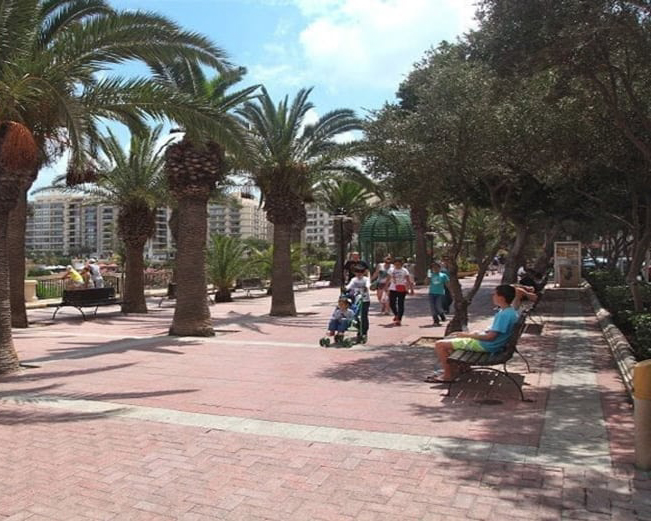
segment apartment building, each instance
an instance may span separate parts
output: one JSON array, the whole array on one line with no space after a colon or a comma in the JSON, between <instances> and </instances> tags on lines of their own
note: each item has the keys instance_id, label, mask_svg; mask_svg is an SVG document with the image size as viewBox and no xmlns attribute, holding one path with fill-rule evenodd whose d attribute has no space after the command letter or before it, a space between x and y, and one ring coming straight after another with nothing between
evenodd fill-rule
<instances>
[{"instance_id":1,"label":"apartment building","mask_svg":"<svg viewBox=\"0 0 651 521\"><path fill-rule=\"evenodd\" d=\"M334 221L333 216L316 205L309 203L306 207L307 218L306 225L303 236L306 243L323 244L330 246L334 246L333 223Z\"/></svg>"},{"instance_id":2,"label":"apartment building","mask_svg":"<svg viewBox=\"0 0 651 521\"><path fill-rule=\"evenodd\" d=\"M64 255L91 254L106 258L118 249L117 220L118 213L115 207L100 204L91 200L86 196L55 193L36 196L30 203L26 234L26 250L41 253L59 253ZM216 233L244 238L250 237L269 239L269 228L265 213L259 206L259 201L245 194L235 196L230 204L209 203L207 229L209 236ZM171 215L171 208L158 208L156 215L156 231L145 247L145 257L155 260L167 260L173 256L174 246L172 235L167 224Z\"/></svg>"},{"instance_id":3,"label":"apartment building","mask_svg":"<svg viewBox=\"0 0 651 521\"><path fill-rule=\"evenodd\" d=\"M106 255L115 251L117 242L115 224L117 213L113 207L99 204L89 204L87 196L53 193L38 196L31 201L26 226L26 251L56 253L66 255L88 253Z\"/></svg>"}]
</instances>

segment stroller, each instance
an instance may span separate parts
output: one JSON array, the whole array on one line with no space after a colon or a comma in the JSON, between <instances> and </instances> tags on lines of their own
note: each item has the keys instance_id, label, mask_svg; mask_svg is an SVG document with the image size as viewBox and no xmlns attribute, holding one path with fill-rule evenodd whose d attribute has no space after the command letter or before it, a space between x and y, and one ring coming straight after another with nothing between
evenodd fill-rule
<instances>
[{"instance_id":1,"label":"stroller","mask_svg":"<svg viewBox=\"0 0 651 521\"><path fill-rule=\"evenodd\" d=\"M319 345L323 347L342 347L349 348L360 341L359 335L360 327L360 315L362 304L362 299L360 294L353 297L347 294L340 295L339 301L343 299L350 303L349 308L351 312L351 317L349 320L347 328L343 333L339 331L334 333L333 338L329 336L325 336L320 339ZM349 333L355 333L354 337Z\"/></svg>"}]
</instances>

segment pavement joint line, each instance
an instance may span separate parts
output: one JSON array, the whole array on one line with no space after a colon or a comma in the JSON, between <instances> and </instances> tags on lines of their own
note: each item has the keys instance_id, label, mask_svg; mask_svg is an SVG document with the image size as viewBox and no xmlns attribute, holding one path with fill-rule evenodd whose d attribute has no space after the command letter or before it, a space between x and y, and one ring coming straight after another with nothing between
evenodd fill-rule
<instances>
[{"instance_id":1,"label":"pavement joint line","mask_svg":"<svg viewBox=\"0 0 651 521\"><path fill-rule=\"evenodd\" d=\"M310 442L329 443L434 455L439 454L473 461L477 460L540 465L563 468L589 469L605 473L611 470L609 454L592 457L583 456L577 460L577 454L570 459L565 452L556 453L549 451L541 454L537 447L467 440L459 438L416 435L291 423L232 416L225 416L111 402L67 398L62 396L27 393L18 393L0 398L2 404L21 406L27 405L46 407L110 418L119 418L217 430L235 433L274 437Z\"/></svg>"}]
</instances>

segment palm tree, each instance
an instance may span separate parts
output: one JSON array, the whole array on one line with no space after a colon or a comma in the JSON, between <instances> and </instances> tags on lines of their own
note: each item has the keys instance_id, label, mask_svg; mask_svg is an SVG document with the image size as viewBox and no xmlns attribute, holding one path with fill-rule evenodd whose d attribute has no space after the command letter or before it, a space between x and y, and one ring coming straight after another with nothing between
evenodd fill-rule
<instances>
[{"instance_id":1,"label":"palm tree","mask_svg":"<svg viewBox=\"0 0 651 521\"><path fill-rule=\"evenodd\" d=\"M312 190L316 180L329 173L337 172L345 168L344 160L354 154L355 146L338 144L334 139L345 132L361 129L361 124L352 111L347 109L334 110L320 117L316 123L305 125L305 117L314 106L307 100L312 89L301 89L290 105L288 96L275 107L267 91L263 88L262 93L255 102L247 102L240 112L249 125L253 135L252 154L250 168L253 179L261 191L268 220L274 225L274 252L272 278L273 290L270 314L280 316L296 314L291 270L286 269L290 264L292 231L303 228L306 220L305 201L312 197Z\"/></svg>"},{"instance_id":2,"label":"palm tree","mask_svg":"<svg viewBox=\"0 0 651 521\"><path fill-rule=\"evenodd\" d=\"M11 317L9 293L9 277L8 250L5 246L7 237L9 213L16 203L21 193L29 182L38 159L38 149L37 145L28 129L22 125L14 122L2 121L0 125L0 374L17 370L19 366L19 361L13 345L11 334Z\"/></svg>"},{"instance_id":3,"label":"palm tree","mask_svg":"<svg viewBox=\"0 0 651 521\"><path fill-rule=\"evenodd\" d=\"M122 312L127 313L146 313L147 309L144 291L144 250L146 242L154 233L156 225L156 209L167 202L166 180L163 169L165 144L160 143L162 125L141 133L132 135L128 152L124 150L114 133L108 129L108 135L100 137L98 145L104 157L97 161L95 182L91 184L76 185L72 187L65 187L65 176L57 178L51 188L84 193L98 201L118 208L117 231L118 237L124 242L126 266L124 291L122 297Z\"/></svg>"},{"instance_id":4,"label":"palm tree","mask_svg":"<svg viewBox=\"0 0 651 521\"><path fill-rule=\"evenodd\" d=\"M211 239L210 245L207 256L207 266L208 276L213 285L216 290L215 299L216 302L232 302L231 289L238 278L242 277L248 269L249 261L246 256L248 252L247 246L237 238L220 235L214 235Z\"/></svg>"},{"instance_id":5,"label":"palm tree","mask_svg":"<svg viewBox=\"0 0 651 521\"><path fill-rule=\"evenodd\" d=\"M228 94L227 90L242 79L247 70L240 68L223 74L211 81L206 81L199 70L195 70L195 82L178 81L178 88L199 98L211 106L215 131L207 133L193 126L184 127L185 135L181 141L168 147L166 154L166 173L171 196L176 200L177 212L177 247L176 266L177 300L170 334L181 336L214 336L214 331L206 298L206 276L203 263L197 267L197 259L206 259L207 211L207 202L218 185L225 182L228 170L225 152L238 153L242 150L245 139L244 129L231 112L235 107L249 99L258 86L253 86ZM159 72L171 82L177 81L178 76L174 66Z\"/></svg>"},{"instance_id":6,"label":"palm tree","mask_svg":"<svg viewBox=\"0 0 651 521\"><path fill-rule=\"evenodd\" d=\"M191 77L191 68L197 63L221 69L226 64L224 52L202 36L181 30L176 24L162 17L142 12L116 12L103 0L20 0L0 3L0 37L3 43L0 49L0 120L21 121L30 129L41 150L40 160L31 174L32 183L41 168L67 149L71 150L69 182L81 182L92 171L85 168L85 151L98 135L96 127L98 118L116 119L134 128L143 129L143 116L191 120L197 125L209 125L210 119L204 107L197 107L193 100L170 89L164 80L126 79L102 74L108 66L132 60L139 60L155 71L171 61L185 61L187 67L178 71ZM12 317L15 325L27 326L23 294L24 264L20 253L11 257L17 260L12 266ZM14 252L24 252L26 194L31 182L19 196L19 202L11 216L10 247Z\"/></svg>"},{"instance_id":7,"label":"palm tree","mask_svg":"<svg viewBox=\"0 0 651 521\"><path fill-rule=\"evenodd\" d=\"M344 222L342 229L335 224L333 231L335 240L336 252L342 251L352 240L355 230L371 209L370 201L378 195L378 188L368 179L365 187L357 181L339 178L324 181L318 184L315 190L315 202L323 209L332 215L341 212L351 219ZM341 283L342 269L340 256L338 254L330 285L332 287L339 287Z\"/></svg>"},{"instance_id":8,"label":"palm tree","mask_svg":"<svg viewBox=\"0 0 651 521\"><path fill-rule=\"evenodd\" d=\"M71 150L68 180L71 184L85 181L92 171L84 167L98 135L97 124L100 118L114 119L141 131L146 117L191 122L194 127L209 129L212 125L210 108L175 90L163 79L122 78L103 74L108 67L131 60L139 60L155 71L173 61L185 63L178 71L190 76L197 63L218 69L227 66L224 52L200 35L184 31L172 22L162 17L142 12L116 12L103 0L14 0L0 3L0 121L20 121L31 133L40 152L20 191L16 193L11 206L25 199L26 193L41 167L57 158L64 150ZM10 235L17 240L11 247L15 258L24 258L24 215L10 220L19 229ZM23 270L19 269L18 277L11 286L13 292L22 292ZM24 313L24 299L16 298L16 317ZM3 238L0 251L10 247ZM26 205L20 204L17 211L24 213ZM10 338L10 333L2 332L1 338ZM0 351L10 347L3 342ZM10 218L0 214L0 219Z\"/></svg>"}]
</instances>

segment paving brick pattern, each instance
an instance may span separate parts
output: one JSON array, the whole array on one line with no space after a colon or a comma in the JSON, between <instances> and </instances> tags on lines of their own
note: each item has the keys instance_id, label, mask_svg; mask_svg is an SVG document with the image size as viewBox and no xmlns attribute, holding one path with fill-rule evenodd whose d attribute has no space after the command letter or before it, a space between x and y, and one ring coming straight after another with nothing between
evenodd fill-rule
<instances>
[{"instance_id":1,"label":"paving brick pattern","mask_svg":"<svg viewBox=\"0 0 651 521\"><path fill-rule=\"evenodd\" d=\"M106 316L84 324L73 318L48 325L46 310L30 312L36 327L15 333L22 359L40 367L0 380L0 519L42 520L114 519L119 520L507 520L651 520L651 479L632 468L632 415L605 345L581 293L552 291L542 307L545 319L542 336L524 335L521 347L537 372L525 375L522 363L514 360L513 371L525 376L525 393L535 401L522 403L507 381L483 378L455 390L450 398L420 381L434 365L431 351L408 346L416 338L431 333L424 294L410 298L404 328L382 327L385 318L373 313L371 345L350 350L318 349L315 345L336 294L331 289L299 293L299 318L274 320L264 315L269 299L239 301L229 308L212 307L218 338L206 340L174 340L164 336L172 312L167 308L145 317ZM293 429L350 429L360 440L315 441L297 438L282 426ZM386 439L401 435L429 436L437 448L379 448ZM487 305L494 279L490 280L472 309L480 325L490 320ZM486 456L485 446L526 455L519 459ZM575 448L584 424L596 445ZM250 421L251 431L235 431L225 419ZM577 410L561 404L584 400ZM207 421L180 423L196 416ZM453 451L444 441L455 440Z\"/></svg>"}]
</instances>

